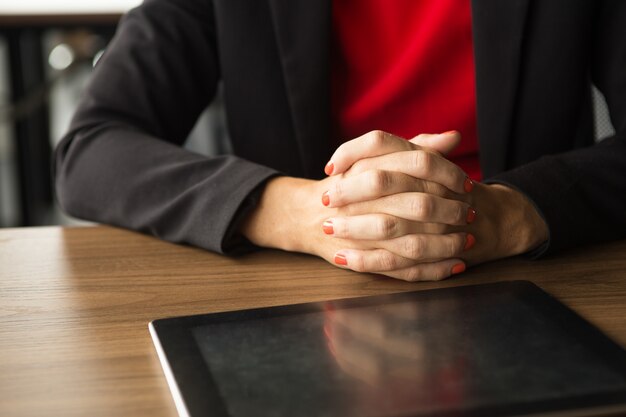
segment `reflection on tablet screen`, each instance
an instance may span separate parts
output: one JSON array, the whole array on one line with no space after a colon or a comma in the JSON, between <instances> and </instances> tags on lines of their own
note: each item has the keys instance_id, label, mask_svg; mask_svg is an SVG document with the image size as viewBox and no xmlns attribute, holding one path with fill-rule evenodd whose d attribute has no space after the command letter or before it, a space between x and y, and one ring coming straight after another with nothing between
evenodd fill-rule
<instances>
[{"instance_id":1,"label":"reflection on tablet screen","mask_svg":"<svg viewBox=\"0 0 626 417\"><path fill-rule=\"evenodd\" d=\"M210 324L195 328L193 333L228 411L233 417L298 415L385 416L452 414L461 410L490 408L626 389L626 378L607 364L600 355L532 306L513 296L488 299L482 293L473 293L472 298L427 298L366 307L335 309L332 303L325 304L324 310L308 313Z\"/></svg>"}]
</instances>

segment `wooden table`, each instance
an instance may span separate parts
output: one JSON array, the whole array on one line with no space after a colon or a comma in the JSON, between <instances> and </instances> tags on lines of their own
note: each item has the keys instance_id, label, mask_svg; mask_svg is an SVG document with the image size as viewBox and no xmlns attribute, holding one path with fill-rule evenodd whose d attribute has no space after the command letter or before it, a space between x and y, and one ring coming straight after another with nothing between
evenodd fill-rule
<instances>
[{"instance_id":1,"label":"wooden table","mask_svg":"<svg viewBox=\"0 0 626 417\"><path fill-rule=\"evenodd\" d=\"M605 331L622 345L626 347L626 241L572 251L556 258L539 261L508 259L474 268L456 278L438 283L408 283L338 269L317 258L275 251L266 251L239 258L227 258L197 249L165 243L143 235L108 227L50 228L0 229L0 415L5 416L119 416L175 416L176 412L148 332L148 322L155 318L285 304L508 280L527 279L536 283Z\"/></svg>"}]
</instances>

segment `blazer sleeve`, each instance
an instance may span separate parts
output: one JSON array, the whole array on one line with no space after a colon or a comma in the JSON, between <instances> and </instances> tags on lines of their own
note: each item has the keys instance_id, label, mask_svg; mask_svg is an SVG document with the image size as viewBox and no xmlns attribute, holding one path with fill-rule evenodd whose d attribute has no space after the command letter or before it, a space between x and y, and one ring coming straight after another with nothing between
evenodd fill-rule
<instances>
[{"instance_id":1,"label":"blazer sleeve","mask_svg":"<svg viewBox=\"0 0 626 417\"><path fill-rule=\"evenodd\" d=\"M70 214L80 218L116 225L154 235L169 241L185 243L222 253L230 253L251 248L250 243L236 233L238 224L255 205L264 182L277 173L272 169L232 156L204 157L185 150L181 146L199 115L213 97L220 77L214 18L211 2L204 0L146 0L142 6L129 12L121 22L115 37L97 66L68 132L55 151L54 166L57 197L62 207Z\"/></svg>"},{"instance_id":2,"label":"blazer sleeve","mask_svg":"<svg viewBox=\"0 0 626 417\"><path fill-rule=\"evenodd\" d=\"M566 248L580 245L626 238L626 1L606 1L599 4L594 24L594 34L589 66L592 80L606 98L615 134L592 146L561 154L543 157L534 162L497 175L485 182L508 184L524 193L533 201L547 223L550 231L550 240L531 255L536 257Z\"/></svg>"}]
</instances>

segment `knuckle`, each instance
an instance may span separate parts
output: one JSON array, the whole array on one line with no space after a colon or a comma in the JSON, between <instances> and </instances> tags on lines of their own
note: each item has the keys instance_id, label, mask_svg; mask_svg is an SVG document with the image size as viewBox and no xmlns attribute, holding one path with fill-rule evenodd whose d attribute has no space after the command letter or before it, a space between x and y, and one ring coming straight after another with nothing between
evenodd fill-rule
<instances>
[{"instance_id":1,"label":"knuckle","mask_svg":"<svg viewBox=\"0 0 626 417\"><path fill-rule=\"evenodd\" d=\"M379 260L379 267L381 271L392 271L398 269L398 261L396 257L392 254L386 251L380 255Z\"/></svg>"},{"instance_id":2,"label":"knuckle","mask_svg":"<svg viewBox=\"0 0 626 417\"><path fill-rule=\"evenodd\" d=\"M419 168L421 165L421 160L423 151L419 150L417 150L409 153L408 160L408 164L410 169L415 172L418 172Z\"/></svg>"},{"instance_id":3,"label":"knuckle","mask_svg":"<svg viewBox=\"0 0 626 417\"><path fill-rule=\"evenodd\" d=\"M371 148L371 149L375 149L383 145L385 141L385 132L380 130L374 130L370 132L369 132L366 137L367 146Z\"/></svg>"},{"instance_id":4,"label":"knuckle","mask_svg":"<svg viewBox=\"0 0 626 417\"><path fill-rule=\"evenodd\" d=\"M381 170L370 170L369 173L368 183L369 182L371 187L377 194L381 194L390 187L391 183L391 177L389 173L385 171Z\"/></svg>"},{"instance_id":5,"label":"knuckle","mask_svg":"<svg viewBox=\"0 0 626 417\"><path fill-rule=\"evenodd\" d=\"M423 277L422 270L420 266L416 266L406 270L402 278L407 281L412 282L422 281Z\"/></svg>"},{"instance_id":6,"label":"knuckle","mask_svg":"<svg viewBox=\"0 0 626 417\"><path fill-rule=\"evenodd\" d=\"M423 265L415 265L417 266L408 269L404 271L405 273L403 279L413 282L420 281L440 281L448 277L449 275L444 267L426 267Z\"/></svg>"},{"instance_id":7,"label":"knuckle","mask_svg":"<svg viewBox=\"0 0 626 417\"><path fill-rule=\"evenodd\" d=\"M442 266L435 269L432 279L434 281L440 281L446 279L450 274L451 273Z\"/></svg>"},{"instance_id":8,"label":"knuckle","mask_svg":"<svg viewBox=\"0 0 626 417\"><path fill-rule=\"evenodd\" d=\"M334 184L333 189L331 203L340 203L342 200L344 196L344 187L342 181L336 181Z\"/></svg>"},{"instance_id":9,"label":"knuckle","mask_svg":"<svg viewBox=\"0 0 626 417\"><path fill-rule=\"evenodd\" d=\"M416 235L408 235L404 240L404 252L406 256L412 259L419 259L423 257L425 252L425 244L424 240L420 237Z\"/></svg>"},{"instance_id":10,"label":"knuckle","mask_svg":"<svg viewBox=\"0 0 626 417\"><path fill-rule=\"evenodd\" d=\"M433 202L431 198L426 194L416 194L411 200L411 205L410 210L417 218L421 220L425 220L429 218L433 211Z\"/></svg>"},{"instance_id":11,"label":"knuckle","mask_svg":"<svg viewBox=\"0 0 626 417\"><path fill-rule=\"evenodd\" d=\"M456 204L455 212L454 216L455 216L454 220L456 225L457 224L462 225L466 223L467 212L468 208L463 204L461 203L457 203L459 204Z\"/></svg>"},{"instance_id":12,"label":"knuckle","mask_svg":"<svg viewBox=\"0 0 626 417\"><path fill-rule=\"evenodd\" d=\"M386 216L379 219L377 223L378 234L383 237L386 238L392 237L396 235L398 227L398 222L396 218L390 216Z\"/></svg>"},{"instance_id":13,"label":"knuckle","mask_svg":"<svg viewBox=\"0 0 626 417\"><path fill-rule=\"evenodd\" d=\"M420 177L424 178L428 177L431 172L432 168L432 158L431 154L423 150L418 150L413 153L412 165L415 171Z\"/></svg>"}]
</instances>

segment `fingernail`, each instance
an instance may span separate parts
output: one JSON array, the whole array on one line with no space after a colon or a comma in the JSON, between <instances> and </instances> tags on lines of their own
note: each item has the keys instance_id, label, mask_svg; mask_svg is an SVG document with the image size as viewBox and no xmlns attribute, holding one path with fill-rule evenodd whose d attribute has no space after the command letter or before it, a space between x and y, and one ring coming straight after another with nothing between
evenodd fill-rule
<instances>
[{"instance_id":1,"label":"fingernail","mask_svg":"<svg viewBox=\"0 0 626 417\"><path fill-rule=\"evenodd\" d=\"M324 206L328 206L330 203L329 194L328 196L328 191L325 191L322 196L322 203Z\"/></svg>"},{"instance_id":2,"label":"fingernail","mask_svg":"<svg viewBox=\"0 0 626 417\"><path fill-rule=\"evenodd\" d=\"M449 130L451 131L447 131L441 134L444 135L455 134L458 132L455 130Z\"/></svg>"},{"instance_id":3,"label":"fingernail","mask_svg":"<svg viewBox=\"0 0 626 417\"><path fill-rule=\"evenodd\" d=\"M330 235L334 234L333 224L331 220L327 220L323 222L323 230L325 234Z\"/></svg>"},{"instance_id":4,"label":"fingernail","mask_svg":"<svg viewBox=\"0 0 626 417\"><path fill-rule=\"evenodd\" d=\"M474 187L474 182L468 177L466 177L464 184L464 189L466 193L467 193L471 192Z\"/></svg>"},{"instance_id":5,"label":"fingernail","mask_svg":"<svg viewBox=\"0 0 626 417\"><path fill-rule=\"evenodd\" d=\"M451 275L454 275L459 274L465 271L466 267L465 268L465 264L461 263L454 265L451 270Z\"/></svg>"},{"instance_id":6,"label":"fingernail","mask_svg":"<svg viewBox=\"0 0 626 417\"><path fill-rule=\"evenodd\" d=\"M343 265L343 266L347 265L347 260L345 255L341 254L336 254L334 260L334 262L338 265Z\"/></svg>"},{"instance_id":7,"label":"fingernail","mask_svg":"<svg viewBox=\"0 0 626 417\"><path fill-rule=\"evenodd\" d=\"M471 234L467 234L466 238L466 242L464 248L465 252L466 251L470 249L475 245L476 241L475 237Z\"/></svg>"},{"instance_id":8,"label":"fingernail","mask_svg":"<svg viewBox=\"0 0 626 417\"><path fill-rule=\"evenodd\" d=\"M333 163L329 161L326 165L324 169L324 171L328 176L332 175L332 173L334 169L334 165Z\"/></svg>"},{"instance_id":9,"label":"fingernail","mask_svg":"<svg viewBox=\"0 0 626 417\"><path fill-rule=\"evenodd\" d=\"M475 209L474 209L470 207L468 210L466 220L468 225L474 222L477 214Z\"/></svg>"}]
</instances>

